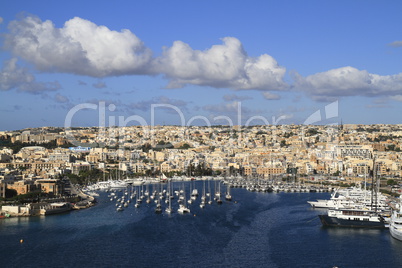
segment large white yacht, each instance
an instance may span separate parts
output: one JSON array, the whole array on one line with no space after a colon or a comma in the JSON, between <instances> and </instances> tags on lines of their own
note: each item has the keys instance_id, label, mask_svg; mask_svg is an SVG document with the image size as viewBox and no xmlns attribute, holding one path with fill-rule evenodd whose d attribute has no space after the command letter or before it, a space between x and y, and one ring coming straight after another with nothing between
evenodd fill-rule
<instances>
[{"instance_id":1,"label":"large white yacht","mask_svg":"<svg viewBox=\"0 0 402 268\"><path fill-rule=\"evenodd\" d=\"M392 211L392 214L390 219L389 228L391 236L398 240L402 241L402 207L400 202L398 205L399 207L396 209Z\"/></svg>"}]
</instances>

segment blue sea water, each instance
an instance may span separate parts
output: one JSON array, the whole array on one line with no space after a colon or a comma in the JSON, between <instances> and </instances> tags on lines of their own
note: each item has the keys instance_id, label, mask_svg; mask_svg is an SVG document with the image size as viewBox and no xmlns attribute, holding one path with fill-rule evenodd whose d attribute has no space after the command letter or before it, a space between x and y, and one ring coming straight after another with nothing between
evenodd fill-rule
<instances>
[{"instance_id":1,"label":"blue sea water","mask_svg":"<svg viewBox=\"0 0 402 268\"><path fill-rule=\"evenodd\" d=\"M154 213L155 204L142 203L139 208L134 208L133 203L121 213L116 211L115 201L111 202L105 193L101 193L96 206L88 209L58 215L24 218L13 218L0 220L0 267L137 267L335 267L402 267L402 243L392 238L387 230L370 230L342 228L323 228L317 216L325 211L311 209L306 201L330 197L328 193L266 193L250 192L241 188L235 188L230 190L234 200L217 204L207 205L203 210L199 206L200 198L190 206L191 214L180 215L176 212L171 215ZM196 182L198 192L202 191L202 182ZM176 197L173 207L177 210Z\"/></svg>"}]
</instances>

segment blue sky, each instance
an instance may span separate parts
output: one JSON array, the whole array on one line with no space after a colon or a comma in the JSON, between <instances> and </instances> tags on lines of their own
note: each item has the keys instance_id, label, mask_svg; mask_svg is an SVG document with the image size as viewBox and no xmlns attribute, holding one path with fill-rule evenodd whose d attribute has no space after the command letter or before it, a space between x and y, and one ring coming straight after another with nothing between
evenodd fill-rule
<instances>
[{"instance_id":1,"label":"blue sky","mask_svg":"<svg viewBox=\"0 0 402 268\"><path fill-rule=\"evenodd\" d=\"M241 124L251 121L256 124L267 123L303 123L318 110L322 110L321 119L316 122L325 124L332 120L345 123L375 124L380 123L401 124L402 78L402 1L164 1L14 1L3 0L0 4L0 114L0 131L45 126L63 126L70 110L78 104L92 103L100 106L100 102L106 102L106 125L112 125L110 118L137 116L151 124L151 104L163 104L166 108L156 108L154 114L155 124L181 124L179 112L187 124L226 124L228 120L218 120L225 116L237 124L241 115ZM72 119L73 126L95 126L99 124L99 111L95 109L78 110ZM326 121L325 107L337 102L337 117ZM116 109L108 109L111 103Z\"/></svg>"}]
</instances>

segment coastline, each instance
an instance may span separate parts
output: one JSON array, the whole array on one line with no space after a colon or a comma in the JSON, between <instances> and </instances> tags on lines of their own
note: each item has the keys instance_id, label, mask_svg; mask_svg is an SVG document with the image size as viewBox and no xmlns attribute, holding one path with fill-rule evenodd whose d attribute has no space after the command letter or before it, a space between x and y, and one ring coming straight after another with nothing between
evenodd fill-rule
<instances>
[{"instance_id":1,"label":"coastline","mask_svg":"<svg viewBox=\"0 0 402 268\"><path fill-rule=\"evenodd\" d=\"M68 197L55 198L47 202L29 203L17 205L0 205L0 214L6 216L1 218L20 217L43 216L58 214L68 212L72 210L78 210L88 208L94 206L96 203L96 198L92 196L87 194L73 186L71 193L72 195ZM78 197L79 201L76 201Z\"/></svg>"}]
</instances>

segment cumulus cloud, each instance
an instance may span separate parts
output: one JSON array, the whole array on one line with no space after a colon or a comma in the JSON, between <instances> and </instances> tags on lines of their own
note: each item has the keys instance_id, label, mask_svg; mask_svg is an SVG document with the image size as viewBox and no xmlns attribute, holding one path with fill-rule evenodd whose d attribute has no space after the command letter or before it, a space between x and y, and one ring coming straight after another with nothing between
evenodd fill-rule
<instances>
[{"instance_id":1,"label":"cumulus cloud","mask_svg":"<svg viewBox=\"0 0 402 268\"><path fill-rule=\"evenodd\" d=\"M42 21L38 18L33 16L28 16L21 20L12 21L9 25L10 33L6 34L5 39L5 47L10 50L16 55L28 61L36 66L39 70L71 73L99 77L128 74L142 74L148 72L147 66L153 56L151 50L144 46L143 42L129 30L113 31L104 26L99 26L87 20L76 17L66 22L62 28L56 28L54 24L50 21Z\"/></svg>"},{"instance_id":2,"label":"cumulus cloud","mask_svg":"<svg viewBox=\"0 0 402 268\"><path fill-rule=\"evenodd\" d=\"M12 58L11 60L5 61L2 70L0 70L0 90L5 91L15 89L19 91L24 92L35 94L39 94L48 91L54 91L62 88L58 82L40 82L36 81L35 76L29 73L27 69L19 66L16 58Z\"/></svg>"},{"instance_id":3,"label":"cumulus cloud","mask_svg":"<svg viewBox=\"0 0 402 268\"><path fill-rule=\"evenodd\" d=\"M30 83L35 80L34 76L32 74L28 73L26 69L22 68L17 65L17 60L16 58L12 58L12 59L4 62L4 65L0 73L0 89L3 91L10 90L10 89L19 87L22 84L26 83Z\"/></svg>"},{"instance_id":4,"label":"cumulus cloud","mask_svg":"<svg viewBox=\"0 0 402 268\"><path fill-rule=\"evenodd\" d=\"M402 47L402 41L395 41L391 43L390 42L389 46L396 47Z\"/></svg>"},{"instance_id":5,"label":"cumulus cloud","mask_svg":"<svg viewBox=\"0 0 402 268\"><path fill-rule=\"evenodd\" d=\"M316 100L321 100L328 101L338 97L347 96L367 96L371 97L378 96L392 96L402 94L402 73L394 75L383 76L369 73L365 70L361 70L351 67L341 67L343 68L334 69L324 72L315 74L305 77L303 77L296 73L293 74L294 83L294 87L305 92L310 95Z\"/></svg>"},{"instance_id":6,"label":"cumulus cloud","mask_svg":"<svg viewBox=\"0 0 402 268\"><path fill-rule=\"evenodd\" d=\"M215 45L204 51L194 50L187 44L181 41L175 41L172 47L164 49L163 55L154 61L154 67L157 72L162 73L170 80L168 88L179 88L189 84L214 87L219 88L229 88L239 90L251 89L264 90L283 90L287 88L287 84L283 80L286 69L278 65L274 58L266 54L264 54L256 58L248 56L239 40L232 37L224 37L222 45Z\"/></svg>"},{"instance_id":7,"label":"cumulus cloud","mask_svg":"<svg viewBox=\"0 0 402 268\"><path fill-rule=\"evenodd\" d=\"M162 55L153 59L152 52L136 35L129 30L114 31L104 26L100 26L90 21L77 17L66 21L62 28L58 28L49 20L43 21L39 18L34 16L26 16L20 20L16 20L9 23L9 32L4 35L4 47L15 55L34 65L37 70L48 72L60 72L97 77L125 75L148 75L163 74L169 81L167 88L179 88L189 84L219 88L229 88L237 90L246 90L250 89L263 90L284 90L288 88L288 84L283 81L286 69L278 64L274 58L266 54L255 57L248 56L239 40L233 37L226 37L222 39L223 44L215 45L203 51L193 49L187 44L181 41L175 41L171 47L164 48Z\"/></svg>"},{"instance_id":8,"label":"cumulus cloud","mask_svg":"<svg viewBox=\"0 0 402 268\"><path fill-rule=\"evenodd\" d=\"M265 99L270 100L279 100L280 98L280 96L276 94L269 92L263 92L262 94Z\"/></svg>"}]
</instances>

